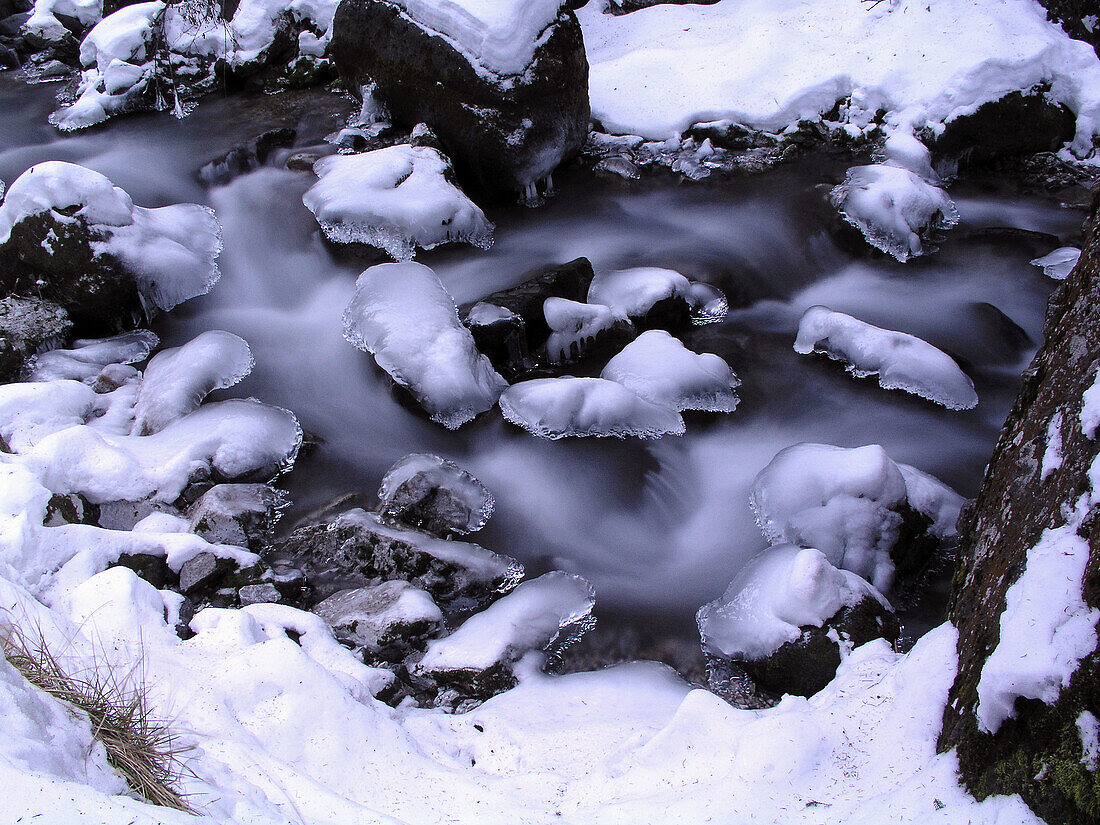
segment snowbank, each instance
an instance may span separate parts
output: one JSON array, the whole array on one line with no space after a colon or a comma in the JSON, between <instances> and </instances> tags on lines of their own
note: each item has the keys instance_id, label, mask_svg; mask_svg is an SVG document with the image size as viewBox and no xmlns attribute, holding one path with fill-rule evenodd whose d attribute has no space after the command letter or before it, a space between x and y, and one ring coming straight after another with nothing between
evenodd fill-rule
<instances>
[{"instance_id":1,"label":"snowbank","mask_svg":"<svg viewBox=\"0 0 1100 825\"><path fill-rule=\"evenodd\" d=\"M780 545L769 548L747 563L720 598L701 607L696 616L704 650L711 655L729 659L756 661L771 655L785 643L798 640L803 626L820 627L843 608L853 606L867 597L889 606L877 590L854 573L834 567L820 550L800 548L794 545Z\"/></svg>"},{"instance_id":2,"label":"snowbank","mask_svg":"<svg viewBox=\"0 0 1100 825\"><path fill-rule=\"evenodd\" d=\"M382 248L397 261L411 260L417 247L427 250L448 242L467 242L484 249L491 247L493 227L481 210L450 180L451 168L449 161L433 148L403 144L354 155L332 155L319 159L313 167L320 179L303 196L303 202L313 212L327 237L337 243L364 243Z\"/></svg>"},{"instance_id":3,"label":"snowbank","mask_svg":"<svg viewBox=\"0 0 1100 825\"><path fill-rule=\"evenodd\" d=\"M971 380L950 356L923 340L907 334L873 326L848 315L816 305L807 310L800 320L794 350L802 355L820 351L833 359L846 362L848 371L859 378L877 374L880 386L885 389L900 389L954 410L972 409L979 402Z\"/></svg>"},{"instance_id":4,"label":"snowbank","mask_svg":"<svg viewBox=\"0 0 1100 825\"><path fill-rule=\"evenodd\" d=\"M1050 83L1051 94L1078 114L1078 131L1072 149L1081 156L1092 151L1092 136L1100 130L1100 61L1089 45L1069 38L1060 27L1046 20L1044 8L1031 0L898 0L869 6L859 0L727 0L711 5L659 5L623 16L603 14L607 0L594 0L578 12L589 58L592 113L609 131L663 141L697 123L724 120L777 132L803 119L816 120L843 98L852 98L845 117L849 128L857 132L868 125L878 109L885 109L889 124L934 127L1012 92Z\"/></svg>"},{"instance_id":5,"label":"snowbank","mask_svg":"<svg viewBox=\"0 0 1100 825\"><path fill-rule=\"evenodd\" d=\"M507 384L493 369L488 359L477 350L470 332L459 320L456 304L431 269L416 263L379 264L364 271L356 281L356 293L343 314L345 336L354 346L373 355L378 363L399 384L409 389L433 419L450 429L455 429L492 407Z\"/></svg>"}]
</instances>

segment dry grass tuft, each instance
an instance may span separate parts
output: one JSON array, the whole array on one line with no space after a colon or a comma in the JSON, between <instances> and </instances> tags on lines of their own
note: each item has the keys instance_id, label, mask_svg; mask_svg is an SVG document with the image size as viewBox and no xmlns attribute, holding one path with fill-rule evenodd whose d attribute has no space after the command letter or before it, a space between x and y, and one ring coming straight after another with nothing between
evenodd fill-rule
<instances>
[{"instance_id":1,"label":"dry grass tuft","mask_svg":"<svg viewBox=\"0 0 1100 825\"><path fill-rule=\"evenodd\" d=\"M132 790L151 803L189 813L196 813L178 787L184 768L180 757L191 748L177 746L168 724L152 717L146 699L143 681L117 677L111 668L92 669L85 676L68 673L47 646L41 632L32 638L17 627L0 626L0 648L8 662L30 682L51 695L85 713L91 722L93 736L104 745L108 761L120 774Z\"/></svg>"}]
</instances>

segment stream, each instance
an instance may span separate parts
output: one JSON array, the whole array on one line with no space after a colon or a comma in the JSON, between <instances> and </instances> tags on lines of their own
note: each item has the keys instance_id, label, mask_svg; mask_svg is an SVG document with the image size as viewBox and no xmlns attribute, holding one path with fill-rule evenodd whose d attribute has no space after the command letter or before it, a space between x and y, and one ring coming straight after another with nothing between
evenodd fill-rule
<instances>
[{"instance_id":1,"label":"stream","mask_svg":"<svg viewBox=\"0 0 1100 825\"><path fill-rule=\"evenodd\" d=\"M597 270L642 265L668 267L724 290L733 309L723 323L692 329L687 344L725 357L742 381L740 407L730 415L690 414L686 436L650 442L584 439L541 441L507 424L496 410L452 433L399 406L372 359L343 341L341 317L361 265L328 249L301 197L314 178L281 167L288 151L277 152L270 165L208 190L195 175L201 164L267 129L288 124L298 129L295 150L318 145L354 108L347 98L314 90L263 97L207 98L183 121L162 113L130 116L85 133L61 135L46 122L57 86L30 86L3 76L0 89L0 178L8 183L34 163L58 158L98 169L145 207L192 200L213 206L224 228L221 282L206 296L190 301L154 326L167 346L214 327L240 334L250 343L258 363L250 378L222 395L251 396L291 409L319 443L283 481L295 502L283 525L350 490L373 494L385 469L407 452L433 452L451 458L480 478L497 498L496 514L476 542L520 559L532 574L555 568L579 572L596 586L600 620L648 633L660 630L697 641L692 618L697 607L720 594L746 560L766 546L748 505L748 485L778 451L802 440L849 446L880 443L894 460L912 464L973 497L1024 369L1041 339L1046 300L1056 284L1028 261L1078 237L1083 212L978 179L950 188L963 219L935 254L903 265L840 240L823 194L844 176L845 160L818 156L767 172L714 183L654 179L632 184L595 178L579 168L555 176L559 194L542 207L498 206L486 210L496 227L496 244L487 252L460 245L420 255L462 304L521 282L533 270L585 255ZM878 325L918 335L955 356L975 382L981 403L972 411L955 412L847 375L835 363L796 355L791 348L801 311L820 303ZM946 579L942 575L901 613L908 635L918 635L942 617Z\"/></svg>"}]
</instances>

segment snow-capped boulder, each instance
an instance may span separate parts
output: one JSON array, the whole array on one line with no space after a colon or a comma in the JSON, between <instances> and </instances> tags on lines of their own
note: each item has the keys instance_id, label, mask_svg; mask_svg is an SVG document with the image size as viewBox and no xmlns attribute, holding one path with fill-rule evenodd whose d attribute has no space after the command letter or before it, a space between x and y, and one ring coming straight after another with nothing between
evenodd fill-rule
<instances>
[{"instance_id":1,"label":"snow-capped boulder","mask_svg":"<svg viewBox=\"0 0 1100 825\"><path fill-rule=\"evenodd\" d=\"M580 26L571 8L561 0L502 0L491 4L472 0L342 0L333 21L332 56L347 86L355 92L372 80L395 120L409 126L425 122L440 138L464 180L481 189L535 195L536 182L548 177L560 163L577 153L589 129L588 68Z\"/></svg>"},{"instance_id":2,"label":"snow-capped boulder","mask_svg":"<svg viewBox=\"0 0 1100 825\"><path fill-rule=\"evenodd\" d=\"M132 324L133 318L147 318L209 290L220 276L215 260L221 249L220 225L209 208L196 204L178 204L152 209L135 206L128 194L97 172L67 162L49 161L32 166L12 184L0 206L0 284L10 292L38 295L65 308L80 331L110 332Z\"/></svg>"},{"instance_id":3,"label":"snow-capped boulder","mask_svg":"<svg viewBox=\"0 0 1100 825\"><path fill-rule=\"evenodd\" d=\"M692 409L719 412L733 412L739 401L735 389L741 382L722 358L710 353L697 354L687 349L679 340L662 330L649 330L641 335L610 360L599 377L619 383L648 401L680 411Z\"/></svg>"},{"instance_id":4,"label":"snow-capped boulder","mask_svg":"<svg viewBox=\"0 0 1100 825\"><path fill-rule=\"evenodd\" d=\"M879 637L896 641L899 629L888 602L874 587L852 572L835 568L819 550L787 544L769 548L747 563L720 598L701 607L696 617L705 654L712 659L728 660L742 667L763 689L779 694L813 695L833 679L841 660L842 646L857 646Z\"/></svg>"},{"instance_id":5,"label":"snow-capped boulder","mask_svg":"<svg viewBox=\"0 0 1100 825\"><path fill-rule=\"evenodd\" d=\"M479 353L469 330L460 323L454 301L430 268L412 262L377 265L364 271L357 280L355 295L345 310L343 320L346 339L360 349L373 355L378 363L399 385L408 389L433 420L451 429L455 429L493 406L507 384L484 355Z\"/></svg>"},{"instance_id":6,"label":"snow-capped boulder","mask_svg":"<svg viewBox=\"0 0 1100 825\"><path fill-rule=\"evenodd\" d=\"M265 484L220 484L210 487L188 510L189 530L213 543L244 547L258 552L271 542L275 525L290 500L285 492Z\"/></svg>"},{"instance_id":7,"label":"snow-capped boulder","mask_svg":"<svg viewBox=\"0 0 1100 825\"><path fill-rule=\"evenodd\" d=\"M669 269L654 267L636 267L627 269L601 272L596 274L588 288L587 303L607 305L614 313L630 318L642 330L657 328L676 330L689 326L694 302L691 296L691 282L680 273Z\"/></svg>"},{"instance_id":8,"label":"snow-capped boulder","mask_svg":"<svg viewBox=\"0 0 1100 825\"><path fill-rule=\"evenodd\" d=\"M429 678L445 690L449 688L463 698L484 699L511 687L517 682L512 668L526 653L563 647L575 639L594 624L591 615L595 600L595 590L581 577L560 571L553 571L519 585L514 591L468 619L452 635L430 642L423 657L413 670L416 675Z\"/></svg>"},{"instance_id":9,"label":"snow-capped boulder","mask_svg":"<svg viewBox=\"0 0 1100 825\"><path fill-rule=\"evenodd\" d=\"M443 614L427 592L404 581L391 580L377 585L337 592L314 607L313 611L331 626L338 640L364 649L374 656L386 653L385 648L392 647L397 655L391 657L399 661L411 647L438 630L443 622Z\"/></svg>"},{"instance_id":10,"label":"snow-capped boulder","mask_svg":"<svg viewBox=\"0 0 1100 825\"><path fill-rule=\"evenodd\" d=\"M1042 269L1044 275L1053 279L1061 281L1067 278L1080 258L1081 250L1074 247L1061 247L1044 256L1034 259L1029 263Z\"/></svg>"},{"instance_id":11,"label":"snow-capped boulder","mask_svg":"<svg viewBox=\"0 0 1100 825\"><path fill-rule=\"evenodd\" d=\"M567 376L525 381L512 385L500 397L500 409L507 420L542 438L555 439L587 436L657 438L670 434L679 435L686 431L683 419L675 409L649 402L617 382L604 379Z\"/></svg>"},{"instance_id":12,"label":"snow-capped boulder","mask_svg":"<svg viewBox=\"0 0 1100 825\"><path fill-rule=\"evenodd\" d=\"M822 353L847 365L848 372L857 377L878 376L879 385L885 389L901 389L953 410L963 410L975 407L979 400L972 381L950 356L922 339L908 334L880 328L822 306L815 306L807 310L801 318L794 348L800 354Z\"/></svg>"},{"instance_id":13,"label":"snow-capped boulder","mask_svg":"<svg viewBox=\"0 0 1100 825\"><path fill-rule=\"evenodd\" d=\"M417 247L428 250L445 243L466 242L483 249L492 246L493 227L484 214L453 182L450 162L433 147L401 144L358 154L324 156L313 165L319 179L303 196L303 202L314 213L326 237L337 243L363 243L383 249L396 261L412 260Z\"/></svg>"},{"instance_id":14,"label":"snow-capped boulder","mask_svg":"<svg viewBox=\"0 0 1100 825\"><path fill-rule=\"evenodd\" d=\"M523 567L516 561L471 543L443 540L422 532L385 524L378 515L356 508L324 521L299 528L273 546L273 555L302 570L312 586L314 599L322 599L339 590L359 588L390 580L406 581L428 592L436 603L449 612L467 612L475 609L514 587L523 574Z\"/></svg>"},{"instance_id":15,"label":"snow-capped boulder","mask_svg":"<svg viewBox=\"0 0 1100 825\"><path fill-rule=\"evenodd\" d=\"M624 316L618 315L609 307L599 304L582 303L563 298L551 297L544 302L543 309L544 316L551 333L545 344L546 357L552 363L576 362L597 349L608 346L612 341L629 340L634 334L634 327Z\"/></svg>"},{"instance_id":16,"label":"snow-capped boulder","mask_svg":"<svg viewBox=\"0 0 1100 825\"><path fill-rule=\"evenodd\" d=\"M939 542L953 538L963 499L936 478L893 462L878 444L849 449L821 444L801 443L781 450L753 481L749 501L763 534L773 544L791 544L819 549L832 565L866 578L883 593L889 590L899 570L904 575L920 571Z\"/></svg>"},{"instance_id":17,"label":"snow-capped boulder","mask_svg":"<svg viewBox=\"0 0 1100 825\"><path fill-rule=\"evenodd\" d=\"M255 361L247 342L238 336L224 331L210 330L199 335L182 346L160 351L149 362L144 371L134 410L133 435L147 435L158 432L172 422L197 409L210 392L234 386L251 372Z\"/></svg>"},{"instance_id":18,"label":"snow-capped boulder","mask_svg":"<svg viewBox=\"0 0 1100 825\"><path fill-rule=\"evenodd\" d=\"M387 521L421 530L443 538L475 532L481 529L491 516L495 505L494 498L480 481L453 462L432 454L410 454L397 461L385 474L378 492L380 514Z\"/></svg>"},{"instance_id":19,"label":"snow-capped boulder","mask_svg":"<svg viewBox=\"0 0 1100 825\"><path fill-rule=\"evenodd\" d=\"M830 200L845 221L860 231L869 244L903 262L931 251L926 245L934 231L949 229L958 223L959 216L954 204L944 190L906 168L887 164L874 164L850 168L843 182L831 191Z\"/></svg>"}]
</instances>

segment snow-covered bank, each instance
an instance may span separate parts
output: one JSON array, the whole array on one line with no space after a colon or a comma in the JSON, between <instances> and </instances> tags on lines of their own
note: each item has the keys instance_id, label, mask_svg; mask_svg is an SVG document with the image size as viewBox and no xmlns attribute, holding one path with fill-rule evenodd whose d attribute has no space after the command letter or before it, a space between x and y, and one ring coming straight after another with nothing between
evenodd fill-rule
<instances>
[{"instance_id":1,"label":"snow-covered bank","mask_svg":"<svg viewBox=\"0 0 1100 825\"><path fill-rule=\"evenodd\" d=\"M1049 83L1052 96L1078 114L1078 132L1072 148L1079 155L1087 154L1100 127L1100 61L1088 44L1070 39L1034 0L891 0L870 6L860 0L724 0L714 5L659 5L620 17L602 13L608 0L593 0L579 12L591 69L590 93L593 116L608 130L662 141L700 122L728 120L754 128L778 131L802 119L816 119L844 98L851 98L844 117L854 131L866 127L878 109L885 109L888 124L934 127L1008 93Z\"/></svg>"}]
</instances>

